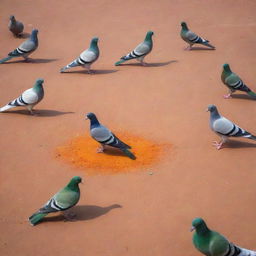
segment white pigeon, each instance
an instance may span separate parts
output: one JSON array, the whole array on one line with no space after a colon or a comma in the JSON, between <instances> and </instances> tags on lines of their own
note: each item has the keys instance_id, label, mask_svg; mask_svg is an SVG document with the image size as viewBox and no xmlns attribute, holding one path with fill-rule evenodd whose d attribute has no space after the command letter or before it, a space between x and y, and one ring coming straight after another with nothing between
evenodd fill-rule
<instances>
[{"instance_id":1,"label":"white pigeon","mask_svg":"<svg viewBox=\"0 0 256 256\"><path fill-rule=\"evenodd\" d=\"M242 137L254 140L256 140L256 136L255 136L241 128L237 125L232 122L219 114L216 106L214 105L209 105L207 111L210 111L210 128L221 137L221 141L219 142L214 141L214 146L218 149L220 149L224 143L228 140L228 137Z\"/></svg>"},{"instance_id":2,"label":"white pigeon","mask_svg":"<svg viewBox=\"0 0 256 256\"><path fill-rule=\"evenodd\" d=\"M25 91L17 98L1 108L0 107L0 112L3 112L12 108L17 107L23 106L27 108L32 115L33 113L33 107L37 104L43 99L44 95L44 90L42 85L44 81L43 79L37 79L33 87Z\"/></svg>"}]
</instances>

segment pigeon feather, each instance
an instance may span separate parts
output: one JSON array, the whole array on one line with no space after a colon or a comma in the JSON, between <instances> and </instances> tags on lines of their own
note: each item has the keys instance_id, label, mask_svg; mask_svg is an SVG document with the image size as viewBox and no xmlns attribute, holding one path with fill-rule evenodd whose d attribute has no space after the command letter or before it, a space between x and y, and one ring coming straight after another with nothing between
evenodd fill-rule
<instances>
[{"instance_id":1,"label":"pigeon feather","mask_svg":"<svg viewBox=\"0 0 256 256\"><path fill-rule=\"evenodd\" d=\"M48 214L51 213L68 210L70 208L76 205L78 202L80 198L80 192L79 185L82 181L81 177L77 176L74 176L66 186L58 192L41 208L36 212L29 217L29 222L33 225L37 224L40 220Z\"/></svg>"}]
</instances>

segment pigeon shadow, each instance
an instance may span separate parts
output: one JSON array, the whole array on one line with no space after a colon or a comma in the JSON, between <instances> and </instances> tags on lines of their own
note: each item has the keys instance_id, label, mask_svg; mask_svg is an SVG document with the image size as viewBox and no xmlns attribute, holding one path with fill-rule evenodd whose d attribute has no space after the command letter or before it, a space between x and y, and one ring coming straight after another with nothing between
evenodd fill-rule
<instances>
[{"instance_id":1,"label":"pigeon shadow","mask_svg":"<svg viewBox=\"0 0 256 256\"><path fill-rule=\"evenodd\" d=\"M203 47L193 47L189 50L191 51L195 51L193 50L198 51L204 50L209 51L217 50L216 49L215 47L215 49Z\"/></svg>"},{"instance_id":2,"label":"pigeon shadow","mask_svg":"<svg viewBox=\"0 0 256 256\"><path fill-rule=\"evenodd\" d=\"M230 97L237 99L242 99L255 101L256 99L255 97L252 97L248 95L244 94L232 94L232 96Z\"/></svg>"},{"instance_id":3,"label":"pigeon shadow","mask_svg":"<svg viewBox=\"0 0 256 256\"><path fill-rule=\"evenodd\" d=\"M31 58L27 61L23 59L14 61L8 61L1 64L6 64L21 63L34 63L36 64L47 63L59 60L57 59L35 59Z\"/></svg>"},{"instance_id":4,"label":"pigeon shadow","mask_svg":"<svg viewBox=\"0 0 256 256\"><path fill-rule=\"evenodd\" d=\"M114 73L120 70L112 69L114 70L92 70L92 73L89 74L87 70L77 70L64 72L61 74L69 74L67 73L73 74L71 73L75 74L73 73L82 74L93 75L108 74Z\"/></svg>"},{"instance_id":5,"label":"pigeon shadow","mask_svg":"<svg viewBox=\"0 0 256 256\"><path fill-rule=\"evenodd\" d=\"M26 32L24 32L20 35L16 37L18 38L23 39L25 39L30 37L30 34Z\"/></svg>"},{"instance_id":6,"label":"pigeon shadow","mask_svg":"<svg viewBox=\"0 0 256 256\"><path fill-rule=\"evenodd\" d=\"M118 66L134 66L149 67L159 67L168 65L172 63L178 62L177 60L173 60L171 61L164 62L152 63L147 63L146 66L144 66L140 63L127 63L121 64Z\"/></svg>"},{"instance_id":7,"label":"pigeon shadow","mask_svg":"<svg viewBox=\"0 0 256 256\"><path fill-rule=\"evenodd\" d=\"M256 148L256 144L254 143L240 141L230 140L227 143L226 141L225 147L228 148Z\"/></svg>"},{"instance_id":8,"label":"pigeon shadow","mask_svg":"<svg viewBox=\"0 0 256 256\"><path fill-rule=\"evenodd\" d=\"M36 109L38 110L34 110L35 114L36 115L31 115L29 111L27 110L21 110L7 111L0 113L3 114L18 114L30 116L37 117L52 117L62 115L68 114L72 114L75 112L65 112L54 110L42 110Z\"/></svg>"},{"instance_id":9,"label":"pigeon shadow","mask_svg":"<svg viewBox=\"0 0 256 256\"><path fill-rule=\"evenodd\" d=\"M122 208L122 206L118 204L114 204L106 207L102 207L94 205L78 205L71 209L70 211L75 214L74 222L75 221L85 221L89 220L94 219L101 216L106 214L113 209L118 208ZM62 213L61 215L45 217L41 222L51 222L64 221L66 220Z\"/></svg>"},{"instance_id":10,"label":"pigeon shadow","mask_svg":"<svg viewBox=\"0 0 256 256\"><path fill-rule=\"evenodd\" d=\"M120 149L108 146L105 145L105 148L103 154L109 155L112 156L119 156L127 158L130 158L124 154Z\"/></svg>"}]
</instances>

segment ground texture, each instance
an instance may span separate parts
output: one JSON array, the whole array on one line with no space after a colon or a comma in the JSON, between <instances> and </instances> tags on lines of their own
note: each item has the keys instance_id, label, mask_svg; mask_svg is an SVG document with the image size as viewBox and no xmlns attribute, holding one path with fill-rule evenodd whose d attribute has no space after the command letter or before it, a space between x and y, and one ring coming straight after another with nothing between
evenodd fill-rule
<instances>
[{"instance_id":1,"label":"ground texture","mask_svg":"<svg viewBox=\"0 0 256 256\"><path fill-rule=\"evenodd\" d=\"M34 27L39 29L39 48L31 57L35 60L31 63L16 62L0 66L1 80L0 104L4 105L32 85L37 77L45 78L45 99L37 106L38 116L27 115L25 111L0 115L1 138L1 187L0 191L1 209L0 223L2 232L0 243L1 254L6 256L63 255L113 256L128 255L163 256L200 255L193 247L189 230L193 217L202 216L210 226L224 234L233 242L250 249L256 249L255 209L256 179L256 145L244 139L230 141L223 150L218 151L210 145L217 137L208 127L209 114L205 112L208 104L217 104L221 113L252 133L256 133L256 113L255 102L241 95L226 101L222 96L228 91L220 81L221 65L227 61L251 88L256 90L255 66L256 1L250 0L207 0L171 0L83 1L57 0L49 2L42 0L1 0L0 21L0 58L4 57L25 39L15 39L7 29L9 15L13 14L23 21L28 34ZM115 131L127 132L148 140L172 145L165 158L142 171L135 167L133 172L115 175L103 175L89 176L86 171L56 158L56 149L74 137L88 135L89 123L84 120L86 112L95 112L102 122ZM81 199L74 211L79 219L75 222L64 222L62 217L57 216L34 227L29 226L27 218L75 175L81 175L85 181L81 188ZM91 76L78 68L67 74L60 74L59 69L67 64L88 47L90 39L98 35L101 56L93 66L97 73ZM140 43L149 29L154 31L154 49L146 59L149 67L140 67L135 61L123 66L115 67L114 63ZM180 24L182 20L186 21L193 31L210 40L216 47L216 51L200 50L184 51L185 43L179 38Z\"/></svg>"}]
</instances>

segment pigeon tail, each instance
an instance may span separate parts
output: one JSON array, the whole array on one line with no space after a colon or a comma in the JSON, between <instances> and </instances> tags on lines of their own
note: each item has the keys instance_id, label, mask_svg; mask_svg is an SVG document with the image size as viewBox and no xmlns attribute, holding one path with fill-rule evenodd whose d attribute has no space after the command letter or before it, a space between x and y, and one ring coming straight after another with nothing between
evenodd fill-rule
<instances>
[{"instance_id":1,"label":"pigeon tail","mask_svg":"<svg viewBox=\"0 0 256 256\"><path fill-rule=\"evenodd\" d=\"M204 45L212 49L215 49L215 46L211 45L207 39L204 43L203 41L203 45Z\"/></svg>"},{"instance_id":2,"label":"pigeon tail","mask_svg":"<svg viewBox=\"0 0 256 256\"><path fill-rule=\"evenodd\" d=\"M254 91L251 91L247 92L247 94L255 98L256 98L256 93L252 92Z\"/></svg>"},{"instance_id":3,"label":"pigeon tail","mask_svg":"<svg viewBox=\"0 0 256 256\"><path fill-rule=\"evenodd\" d=\"M0 60L0 64L2 64L7 61L13 58L12 56L9 56L5 58Z\"/></svg>"},{"instance_id":4,"label":"pigeon tail","mask_svg":"<svg viewBox=\"0 0 256 256\"><path fill-rule=\"evenodd\" d=\"M256 140L256 136L252 135L249 137L248 136L249 139Z\"/></svg>"},{"instance_id":5,"label":"pigeon tail","mask_svg":"<svg viewBox=\"0 0 256 256\"><path fill-rule=\"evenodd\" d=\"M128 60L122 59L121 60L115 63L115 66L117 66L125 62L126 61Z\"/></svg>"},{"instance_id":6,"label":"pigeon tail","mask_svg":"<svg viewBox=\"0 0 256 256\"><path fill-rule=\"evenodd\" d=\"M136 156L126 148L121 148L122 152L125 152L123 153L131 159L134 160L136 159Z\"/></svg>"},{"instance_id":7,"label":"pigeon tail","mask_svg":"<svg viewBox=\"0 0 256 256\"><path fill-rule=\"evenodd\" d=\"M48 214L46 213L37 213L33 214L33 215L28 218L30 219L28 219L31 224L32 225L34 226L36 224L44 217Z\"/></svg>"},{"instance_id":8,"label":"pigeon tail","mask_svg":"<svg viewBox=\"0 0 256 256\"><path fill-rule=\"evenodd\" d=\"M0 107L0 112L3 112L14 107L15 107L17 106L12 106L8 104L7 105L1 108Z\"/></svg>"}]
</instances>

